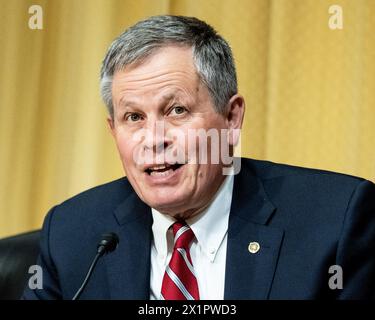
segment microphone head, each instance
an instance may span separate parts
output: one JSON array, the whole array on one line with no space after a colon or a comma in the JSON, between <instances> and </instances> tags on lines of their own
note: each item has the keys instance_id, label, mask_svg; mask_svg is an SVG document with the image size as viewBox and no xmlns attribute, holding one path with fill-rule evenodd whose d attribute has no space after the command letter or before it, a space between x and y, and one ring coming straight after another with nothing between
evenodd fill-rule
<instances>
[{"instance_id":1,"label":"microphone head","mask_svg":"<svg viewBox=\"0 0 375 320\"><path fill-rule=\"evenodd\" d=\"M99 252L102 254L114 251L116 248L119 242L119 238L118 238L117 234L110 232L112 233L108 233L102 234L101 239L99 242L97 247Z\"/></svg>"}]
</instances>

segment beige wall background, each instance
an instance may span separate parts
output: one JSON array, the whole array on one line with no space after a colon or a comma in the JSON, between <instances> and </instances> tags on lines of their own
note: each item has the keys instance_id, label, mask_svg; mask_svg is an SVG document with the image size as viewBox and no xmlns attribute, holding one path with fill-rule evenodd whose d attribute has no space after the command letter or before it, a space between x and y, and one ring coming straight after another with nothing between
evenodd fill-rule
<instances>
[{"instance_id":1,"label":"beige wall background","mask_svg":"<svg viewBox=\"0 0 375 320\"><path fill-rule=\"evenodd\" d=\"M237 64L240 90L247 100L247 110L242 139L242 155L262 159L342 172L375 180L375 1L371 0L171 0L29 0L0 0L0 237L40 227L46 213L50 207L86 189L119 177L123 175L120 161L106 125L106 112L99 95L98 78L101 61L110 42L127 27L145 17L158 14L178 14L196 16L210 23L231 43ZM29 7L35 3L43 7L43 30L32 30L28 28ZM328 8L335 3L343 8L343 30L331 30L328 26L329 17Z\"/></svg>"}]
</instances>

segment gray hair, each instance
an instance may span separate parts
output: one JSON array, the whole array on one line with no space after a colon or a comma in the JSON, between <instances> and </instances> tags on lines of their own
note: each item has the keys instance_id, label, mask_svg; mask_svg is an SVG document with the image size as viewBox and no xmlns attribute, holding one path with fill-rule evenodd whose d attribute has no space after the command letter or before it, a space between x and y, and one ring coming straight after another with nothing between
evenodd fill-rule
<instances>
[{"instance_id":1,"label":"gray hair","mask_svg":"<svg viewBox=\"0 0 375 320\"><path fill-rule=\"evenodd\" d=\"M214 104L216 112L224 114L226 110L226 106L231 97L237 93L237 80L235 66L230 46L213 28L206 23L196 18L179 16L165 15L161 16L154 16L139 22L128 29L113 41L103 61L100 77L100 86L101 94L110 115L113 119L114 111L112 97L112 82L114 73L133 63L140 63L158 49L170 45L188 46L192 48L195 67L201 80L208 89Z\"/></svg>"}]
</instances>

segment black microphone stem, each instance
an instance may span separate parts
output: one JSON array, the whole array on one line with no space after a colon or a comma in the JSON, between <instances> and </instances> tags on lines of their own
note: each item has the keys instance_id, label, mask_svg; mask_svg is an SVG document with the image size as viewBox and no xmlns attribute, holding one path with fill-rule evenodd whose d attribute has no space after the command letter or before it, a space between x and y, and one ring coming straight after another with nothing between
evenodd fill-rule
<instances>
[{"instance_id":1,"label":"black microphone stem","mask_svg":"<svg viewBox=\"0 0 375 320\"><path fill-rule=\"evenodd\" d=\"M89 269L83 282L81 286L76 293L72 299L73 300L77 300L80 296L88 282L92 274L93 269L94 269L97 262L101 256L102 254L102 252L98 252L95 257Z\"/></svg>"},{"instance_id":2,"label":"black microphone stem","mask_svg":"<svg viewBox=\"0 0 375 320\"><path fill-rule=\"evenodd\" d=\"M97 246L97 252L89 268L85 278L81 286L76 293L72 299L72 300L76 300L78 299L85 288L89 280L98 261L100 257L107 253L111 252L115 250L119 242L119 239L116 233L110 232L112 233L107 233L102 235L101 239Z\"/></svg>"}]
</instances>

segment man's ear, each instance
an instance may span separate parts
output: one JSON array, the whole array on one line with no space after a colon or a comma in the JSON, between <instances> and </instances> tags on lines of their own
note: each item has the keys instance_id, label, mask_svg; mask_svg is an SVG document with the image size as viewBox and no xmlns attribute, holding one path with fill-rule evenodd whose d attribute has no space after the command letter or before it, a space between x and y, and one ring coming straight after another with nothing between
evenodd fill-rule
<instances>
[{"instance_id":1,"label":"man's ear","mask_svg":"<svg viewBox=\"0 0 375 320\"><path fill-rule=\"evenodd\" d=\"M227 110L226 118L229 132L228 133L228 141L229 145L235 146L239 141L240 131L242 127L245 110L245 103L244 99L241 95L237 94L232 97L228 103Z\"/></svg>"},{"instance_id":2,"label":"man's ear","mask_svg":"<svg viewBox=\"0 0 375 320\"><path fill-rule=\"evenodd\" d=\"M107 119L108 126L110 130L113 137L115 137L115 128L114 121L112 117L108 116Z\"/></svg>"}]
</instances>

